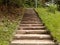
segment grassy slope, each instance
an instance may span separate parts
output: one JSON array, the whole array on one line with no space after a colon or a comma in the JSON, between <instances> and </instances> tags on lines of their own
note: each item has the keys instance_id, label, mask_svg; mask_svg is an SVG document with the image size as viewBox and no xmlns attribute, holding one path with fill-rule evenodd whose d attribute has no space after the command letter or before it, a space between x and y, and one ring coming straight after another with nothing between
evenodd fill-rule
<instances>
[{"instance_id":1,"label":"grassy slope","mask_svg":"<svg viewBox=\"0 0 60 45\"><path fill-rule=\"evenodd\" d=\"M14 32L15 32L16 27L18 24L18 22L20 22L22 18L23 15L18 15L17 13L15 14L2 14L0 11L0 45L9 45L9 41L12 39L13 33Z\"/></svg>"},{"instance_id":2,"label":"grassy slope","mask_svg":"<svg viewBox=\"0 0 60 45\"><path fill-rule=\"evenodd\" d=\"M60 12L56 11L56 13L54 14L50 12L47 11L47 7L46 9L42 8L36 8L38 9L34 9L38 12L40 18L42 19L46 26L51 32L51 34L52 34L54 38L58 40L59 43L60 41Z\"/></svg>"}]
</instances>

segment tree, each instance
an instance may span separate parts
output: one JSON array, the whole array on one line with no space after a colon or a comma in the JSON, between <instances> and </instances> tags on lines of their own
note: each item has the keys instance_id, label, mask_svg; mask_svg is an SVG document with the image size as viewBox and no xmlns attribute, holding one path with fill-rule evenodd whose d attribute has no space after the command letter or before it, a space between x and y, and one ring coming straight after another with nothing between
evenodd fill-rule
<instances>
[{"instance_id":1,"label":"tree","mask_svg":"<svg viewBox=\"0 0 60 45\"><path fill-rule=\"evenodd\" d=\"M24 7L24 4L25 0L0 0L0 10L3 11L8 10L9 11L13 6L13 10L16 6L16 8Z\"/></svg>"},{"instance_id":2,"label":"tree","mask_svg":"<svg viewBox=\"0 0 60 45\"><path fill-rule=\"evenodd\" d=\"M57 5L59 12L60 10L60 1L57 1Z\"/></svg>"}]
</instances>

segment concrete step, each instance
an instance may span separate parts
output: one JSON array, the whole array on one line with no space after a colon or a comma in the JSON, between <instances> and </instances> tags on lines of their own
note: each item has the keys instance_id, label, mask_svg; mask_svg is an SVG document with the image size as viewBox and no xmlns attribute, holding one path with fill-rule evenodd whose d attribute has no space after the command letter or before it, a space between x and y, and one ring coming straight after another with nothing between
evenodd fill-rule
<instances>
[{"instance_id":1,"label":"concrete step","mask_svg":"<svg viewBox=\"0 0 60 45\"><path fill-rule=\"evenodd\" d=\"M35 18L33 17L37 17L37 16L29 14L30 15L24 15L24 18L29 17L30 18L31 17Z\"/></svg>"},{"instance_id":2,"label":"concrete step","mask_svg":"<svg viewBox=\"0 0 60 45\"><path fill-rule=\"evenodd\" d=\"M46 30L18 30L17 29L16 34L47 34L49 32Z\"/></svg>"},{"instance_id":3,"label":"concrete step","mask_svg":"<svg viewBox=\"0 0 60 45\"><path fill-rule=\"evenodd\" d=\"M34 21L39 22L37 21L41 22L38 20L23 20L21 21L26 21L24 22L28 21L32 22L30 21Z\"/></svg>"},{"instance_id":4,"label":"concrete step","mask_svg":"<svg viewBox=\"0 0 60 45\"><path fill-rule=\"evenodd\" d=\"M25 25L19 27L22 28L28 28L26 27L31 28L31 27L34 28L45 28L45 26L40 26L28 25L25 26Z\"/></svg>"},{"instance_id":5,"label":"concrete step","mask_svg":"<svg viewBox=\"0 0 60 45\"><path fill-rule=\"evenodd\" d=\"M41 21L38 19L32 19L28 20L26 19L21 20L24 21Z\"/></svg>"},{"instance_id":6,"label":"concrete step","mask_svg":"<svg viewBox=\"0 0 60 45\"><path fill-rule=\"evenodd\" d=\"M14 39L19 39L17 40L21 39L19 40L24 39L33 39L31 40L36 39L41 40L45 39L46 41L46 39L51 40L51 36L46 34L15 34L14 37Z\"/></svg>"},{"instance_id":7,"label":"concrete step","mask_svg":"<svg viewBox=\"0 0 60 45\"><path fill-rule=\"evenodd\" d=\"M36 18L38 17L34 15L35 16L27 16L25 17L25 14L24 17L25 18L29 18L31 17L33 19L38 19L40 18Z\"/></svg>"},{"instance_id":8,"label":"concrete step","mask_svg":"<svg viewBox=\"0 0 60 45\"><path fill-rule=\"evenodd\" d=\"M41 23L43 22L35 21L23 21L20 23Z\"/></svg>"},{"instance_id":9,"label":"concrete step","mask_svg":"<svg viewBox=\"0 0 60 45\"><path fill-rule=\"evenodd\" d=\"M42 22L30 22L26 21L28 22L20 22L23 24L40 24Z\"/></svg>"},{"instance_id":10,"label":"concrete step","mask_svg":"<svg viewBox=\"0 0 60 45\"><path fill-rule=\"evenodd\" d=\"M21 24L41 24L41 22L23 22L22 20Z\"/></svg>"},{"instance_id":11,"label":"concrete step","mask_svg":"<svg viewBox=\"0 0 60 45\"><path fill-rule=\"evenodd\" d=\"M38 23L42 23L40 21L36 21L32 20L34 21L23 21L21 22L30 23L35 23L33 22Z\"/></svg>"},{"instance_id":12,"label":"concrete step","mask_svg":"<svg viewBox=\"0 0 60 45\"><path fill-rule=\"evenodd\" d=\"M11 43L11 45L55 45L55 43L53 41L49 40L13 40Z\"/></svg>"},{"instance_id":13,"label":"concrete step","mask_svg":"<svg viewBox=\"0 0 60 45\"><path fill-rule=\"evenodd\" d=\"M19 27L18 30L22 29L23 30L38 30L45 29L45 26L36 27L32 26L28 27Z\"/></svg>"},{"instance_id":14,"label":"concrete step","mask_svg":"<svg viewBox=\"0 0 60 45\"><path fill-rule=\"evenodd\" d=\"M40 20L36 17L37 18L31 17L29 18L25 17L25 18L21 20L25 20L24 21L29 19L30 20Z\"/></svg>"},{"instance_id":15,"label":"concrete step","mask_svg":"<svg viewBox=\"0 0 60 45\"><path fill-rule=\"evenodd\" d=\"M25 19L38 19L40 18L30 16L28 17L29 16L24 17L23 21Z\"/></svg>"},{"instance_id":16,"label":"concrete step","mask_svg":"<svg viewBox=\"0 0 60 45\"><path fill-rule=\"evenodd\" d=\"M24 19L31 18L36 19L37 18L38 20L37 16L28 16L24 17Z\"/></svg>"},{"instance_id":17,"label":"concrete step","mask_svg":"<svg viewBox=\"0 0 60 45\"><path fill-rule=\"evenodd\" d=\"M18 30L22 29L23 30L42 30L46 28L19 28Z\"/></svg>"},{"instance_id":18,"label":"concrete step","mask_svg":"<svg viewBox=\"0 0 60 45\"><path fill-rule=\"evenodd\" d=\"M19 25L24 27L27 26L43 26L43 24L21 24Z\"/></svg>"},{"instance_id":19,"label":"concrete step","mask_svg":"<svg viewBox=\"0 0 60 45\"><path fill-rule=\"evenodd\" d=\"M25 19L21 19L25 21L26 20L30 19L31 21L31 19L34 20L41 20L37 18L35 18L27 17L29 18L25 17Z\"/></svg>"},{"instance_id":20,"label":"concrete step","mask_svg":"<svg viewBox=\"0 0 60 45\"><path fill-rule=\"evenodd\" d=\"M27 26L23 27L21 26L18 28L45 28L45 26L33 26L25 27Z\"/></svg>"},{"instance_id":21,"label":"concrete step","mask_svg":"<svg viewBox=\"0 0 60 45\"><path fill-rule=\"evenodd\" d=\"M27 16L25 17L24 15L24 19L29 19L27 18L32 19L40 19L36 17L38 16Z\"/></svg>"}]
</instances>

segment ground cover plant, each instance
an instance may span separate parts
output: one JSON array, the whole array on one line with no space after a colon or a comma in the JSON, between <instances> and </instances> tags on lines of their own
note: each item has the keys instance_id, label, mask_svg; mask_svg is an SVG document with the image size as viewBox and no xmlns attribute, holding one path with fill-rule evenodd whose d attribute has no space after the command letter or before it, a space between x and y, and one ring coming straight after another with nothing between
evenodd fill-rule
<instances>
[{"instance_id":1,"label":"ground cover plant","mask_svg":"<svg viewBox=\"0 0 60 45\"><path fill-rule=\"evenodd\" d=\"M60 12L56 10L55 9L55 13L52 13L48 11L50 9L46 8L37 8L35 9L39 15L39 16L42 20L44 24L45 22L45 24L48 29L49 31L50 29L52 36L53 34L54 39L56 39L59 43L60 41Z\"/></svg>"},{"instance_id":2,"label":"ground cover plant","mask_svg":"<svg viewBox=\"0 0 60 45\"><path fill-rule=\"evenodd\" d=\"M0 11L0 45L9 45L10 41L12 40L13 34L14 33L16 28L17 28L18 22L19 24L21 20L23 15L17 14L18 13L14 14L10 14L12 13L8 14L4 13L2 14Z\"/></svg>"},{"instance_id":3,"label":"ground cover plant","mask_svg":"<svg viewBox=\"0 0 60 45\"><path fill-rule=\"evenodd\" d=\"M24 14L23 3L21 2L25 0L0 0L0 45L9 45L10 41L12 40L13 34L17 28L18 24L20 23L22 18Z\"/></svg>"}]
</instances>

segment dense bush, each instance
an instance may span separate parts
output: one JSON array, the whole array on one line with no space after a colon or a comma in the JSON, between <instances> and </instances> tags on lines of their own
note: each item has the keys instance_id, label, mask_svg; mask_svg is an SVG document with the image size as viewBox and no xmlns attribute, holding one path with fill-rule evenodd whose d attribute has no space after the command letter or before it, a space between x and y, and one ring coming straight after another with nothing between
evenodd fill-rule
<instances>
[{"instance_id":1,"label":"dense bush","mask_svg":"<svg viewBox=\"0 0 60 45\"><path fill-rule=\"evenodd\" d=\"M36 7L36 1L35 3L36 0L25 0L25 7ZM42 5L42 4L41 0L37 0L37 5L39 7L43 6Z\"/></svg>"},{"instance_id":2,"label":"dense bush","mask_svg":"<svg viewBox=\"0 0 60 45\"><path fill-rule=\"evenodd\" d=\"M0 0L0 6L2 4L2 0Z\"/></svg>"},{"instance_id":3,"label":"dense bush","mask_svg":"<svg viewBox=\"0 0 60 45\"><path fill-rule=\"evenodd\" d=\"M60 10L60 1L57 1L57 5L59 12Z\"/></svg>"},{"instance_id":4,"label":"dense bush","mask_svg":"<svg viewBox=\"0 0 60 45\"><path fill-rule=\"evenodd\" d=\"M0 5L4 5L3 4L8 6L13 5L19 6L19 7L23 6L24 2L24 0L0 0Z\"/></svg>"},{"instance_id":5,"label":"dense bush","mask_svg":"<svg viewBox=\"0 0 60 45\"><path fill-rule=\"evenodd\" d=\"M35 0L25 0L25 7L34 7L35 3Z\"/></svg>"},{"instance_id":6,"label":"dense bush","mask_svg":"<svg viewBox=\"0 0 60 45\"><path fill-rule=\"evenodd\" d=\"M54 13L55 13L56 9L57 11L57 6L53 4L50 4L48 8L48 11Z\"/></svg>"},{"instance_id":7,"label":"dense bush","mask_svg":"<svg viewBox=\"0 0 60 45\"><path fill-rule=\"evenodd\" d=\"M15 5L19 7L22 7L24 3L23 4L24 0L10 0L9 4L10 2L10 6L11 4Z\"/></svg>"},{"instance_id":8,"label":"dense bush","mask_svg":"<svg viewBox=\"0 0 60 45\"><path fill-rule=\"evenodd\" d=\"M25 0L0 0L0 11L7 12L17 11L15 9L17 8L24 7L24 4Z\"/></svg>"}]
</instances>

